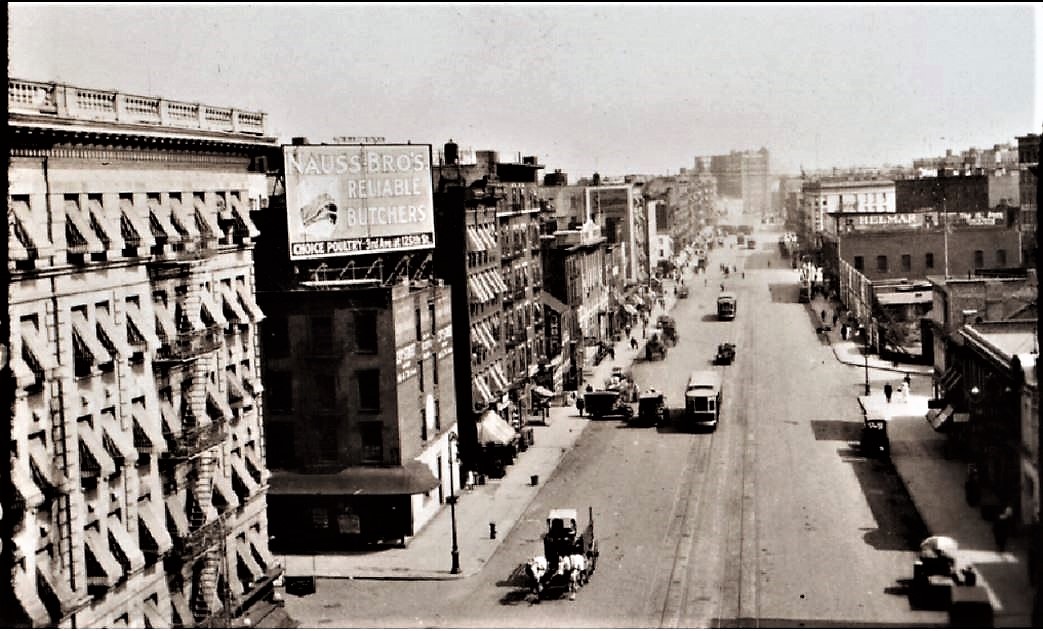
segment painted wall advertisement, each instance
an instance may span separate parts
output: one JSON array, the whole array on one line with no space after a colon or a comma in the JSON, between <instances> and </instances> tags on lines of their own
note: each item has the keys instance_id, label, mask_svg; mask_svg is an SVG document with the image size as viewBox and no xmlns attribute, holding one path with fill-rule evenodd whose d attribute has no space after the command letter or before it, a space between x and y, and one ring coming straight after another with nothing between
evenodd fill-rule
<instances>
[{"instance_id":1,"label":"painted wall advertisement","mask_svg":"<svg viewBox=\"0 0 1043 631\"><path fill-rule=\"evenodd\" d=\"M434 225L430 145L307 145L284 147L290 260L298 260L430 248L434 248Z\"/></svg>"}]
</instances>

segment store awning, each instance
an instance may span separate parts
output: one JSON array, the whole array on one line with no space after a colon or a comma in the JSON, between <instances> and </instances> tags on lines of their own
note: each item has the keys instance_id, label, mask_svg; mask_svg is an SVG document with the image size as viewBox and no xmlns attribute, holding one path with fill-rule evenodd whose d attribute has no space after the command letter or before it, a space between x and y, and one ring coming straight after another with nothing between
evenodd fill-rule
<instances>
[{"instance_id":1,"label":"store awning","mask_svg":"<svg viewBox=\"0 0 1043 631\"><path fill-rule=\"evenodd\" d=\"M165 498L166 513L169 518L169 522L174 526L173 533L179 537L183 537L187 535L190 529L190 526L184 502L180 495L172 494ZM191 491L186 491L186 493L191 493Z\"/></svg>"},{"instance_id":2,"label":"store awning","mask_svg":"<svg viewBox=\"0 0 1043 631\"><path fill-rule=\"evenodd\" d=\"M88 558L93 558L96 563L96 567L100 569L101 575L89 575L88 579L99 579L106 585L111 587L117 583L123 575L123 570L113 554L108 542L107 534L96 528L89 527L84 530L84 536Z\"/></svg>"},{"instance_id":3,"label":"store awning","mask_svg":"<svg viewBox=\"0 0 1043 631\"><path fill-rule=\"evenodd\" d=\"M493 283L497 288L500 293L508 291L508 289L499 272L495 270L488 272Z\"/></svg>"},{"instance_id":4,"label":"store awning","mask_svg":"<svg viewBox=\"0 0 1043 631\"><path fill-rule=\"evenodd\" d=\"M478 443L493 443L503 445L509 445L514 442L516 431L501 417L495 411L489 410L483 414L478 424Z\"/></svg>"},{"instance_id":5,"label":"store awning","mask_svg":"<svg viewBox=\"0 0 1043 631\"><path fill-rule=\"evenodd\" d=\"M222 498L229 508L237 508L240 504L239 500L235 493L231 480L220 472L215 472L212 479L215 492Z\"/></svg>"},{"instance_id":6,"label":"store awning","mask_svg":"<svg viewBox=\"0 0 1043 631\"><path fill-rule=\"evenodd\" d=\"M471 227L467 227L466 232L468 244L468 251L477 252L486 251L486 246L482 241L475 228Z\"/></svg>"},{"instance_id":7,"label":"store awning","mask_svg":"<svg viewBox=\"0 0 1043 631\"><path fill-rule=\"evenodd\" d=\"M474 380L474 384L483 405L487 405L493 402L495 399L490 390L483 377L479 376L475 376Z\"/></svg>"},{"instance_id":8,"label":"store awning","mask_svg":"<svg viewBox=\"0 0 1043 631\"><path fill-rule=\"evenodd\" d=\"M950 421L954 413L952 406L946 406L944 409L938 410L933 409L928 411L927 418L933 429L937 431L943 431L947 422Z\"/></svg>"},{"instance_id":9,"label":"store awning","mask_svg":"<svg viewBox=\"0 0 1043 631\"><path fill-rule=\"evenodd\" d=\"M962 379L962 374L956 366L951 366L941 378L940 383L943 392L947 395L955 390L956 387Z\"/></svg>"},{"instance_id":10,"label":"store awning","mask_svg":"<svg viewBox=\"0 0 1043 631\"><path fill-rule=\"evenodd\" d=\"M487 246L490 249L496 249L498 245L496 238L490 233L488 229L481 227L477 228L477 232L479 236Z\"/></svg>"},{"instance_id":11,"label":"store awning","mask_svg":"<svg viewBox=\"0 0 1043 631\"><path fill-rule=\"evenodd\" d=\"M145 566L145 559L134 536L133 538L120 520L114 516L110 516L107 523L110 540L115 542L120 549L124 558L130 566L128 572L132 573Z\"/></svg>"},{"instance_id":12,"label":"store awning","mask_svg":"<svg viewBox=\"0 0 1043 631\"><path fill-rule=\"evenodd\" d=\"M306 474L273 470L268 494L285 496L296 495L357 495L368 496L413 495L426 492L438 487L440 483L426 464L413 460L396 467L371 467L365 466L349 467L335 474Z\"/></svg>"},{"instance_id":13,"label":"store awning","mask_svg":"<svg viewBox=\"0 0 1043 631\"><path fill-rule=\"evenodd\" d=\"M228 320L225 318L223 309L217 306L213 296L208 290L204 288L199 292L201 308L206 311L213 324L215 324L223 329L228 326Z\"/></svg>"},{"instance_id":14,"label":"store awning","mask_svg":"<svg viewBox=\"0 0 1043 631\"><path fill-rule=\"evenodd\" d=\"M159 420L149 413L143 400L133 401L132 410L132 419L134 423L139 429L140 435L144 437L149 443L147 450L156 453L163 452L166 448L166 441L162 433ZM140 449L146 449L145 445L141 445Z\"/></svg>"},{"instance_id":15,"label":"store awning","mask_svg":"<svg viewBox=\"0 0 1043 631\"><path fill-rule=\"evenodd\" d=\"M165 519L161 507L154 499L149 501L138 503L138 517L140 522L156 544L160 554L169 550L172 546L172 540L169 532L167 529Z\"/></svg>"},{"instance_id":16,"label":"store awning","mask_svg":"<svg viewBox=\"0 0 1043 631\"><path fill-rule=\"evenodd\" d=\"M90 326L85 313L81 311L74 311L72 321L74 336L74 341L83 353L89 356L95 364L104 364L112 361L111 356L97 338L96 330Z\"/></svg>"},{"instance_id":17,"label":"store awning","mask_svg":"<svg viewBox=\"0 0 1043 631\"><path fill-rule=\"evenodd\" d=\"M543 291L540 295L540 301L547 307L555 311L556 313L561 314L566 313L571 308L566 304L546 291Z\"/></svg>"},{"instance_id":18,"label":"store awning","mask_svg":"<svg viewBox=\"0 0 1043 631\"><path fill-rule=\"evenodd\" d=\"M150 597L142 603L142 610L146 627L153 629L162 629L170 626L170 622L163 617L156 604Z\"/></svg>"},{"instance_id":19,"label":"store awning","mask_svg":"<svg viewBox=\"0 0 1043 631\"><path fill-rule=\"evenodd\" d=\"M531 392L538 395L543 397L550 398L554 396L554 392L540 385L536 385L531 388Z\"/></svg>"}]
</instances>

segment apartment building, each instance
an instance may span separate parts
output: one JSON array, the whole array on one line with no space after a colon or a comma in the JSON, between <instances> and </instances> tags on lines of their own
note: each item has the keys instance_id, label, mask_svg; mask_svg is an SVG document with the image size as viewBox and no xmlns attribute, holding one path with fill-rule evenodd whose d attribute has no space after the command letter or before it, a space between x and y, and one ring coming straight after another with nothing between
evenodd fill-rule
<instances>
[{"instance_id":1,"label":"apartment building","mask_svg":"<svg viewBox=\"0 0 1043 631\"><path fill-rule=\"evenodd\" d=\"M269 552L265 493L267 485L256 331L263 316L254 299L253 240L258 234L250 215L263 202L264 177L255 158L273 144L261 113L42 82L9 79L9 200L10 348L15 379L10 459L14 493L11 549L12 594L0 606L13 625L85 627L179 627L241 625L253 606L268 599L280 570Z\"/></svg>"}]
</instances>

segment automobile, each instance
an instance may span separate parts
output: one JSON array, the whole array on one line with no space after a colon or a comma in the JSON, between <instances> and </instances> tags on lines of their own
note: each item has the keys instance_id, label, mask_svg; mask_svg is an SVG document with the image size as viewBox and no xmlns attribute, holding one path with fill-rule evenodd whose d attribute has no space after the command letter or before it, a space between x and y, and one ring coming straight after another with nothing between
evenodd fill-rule
<instances>
[{"instance_id":1,"label":"automobile","mask_svg":"<svg viewBox=\"0 0 1043 631\"><path fill-rule=\"evenodd\" d=\"M634 409L625 402L625 393L617 390L601 390L584 393L584 407L591 418L596 419L612 416L617 416L628 420L634 415Z\"/></svg>"},{"instance_id":2,"label":"automobile","mask_svg":"<svg viewBox=\"0 0 1043 631\"><path fill-rule=\"evenodd\" d=\"M683 286L677 289L677 295L678 299L684 299L689 297L689 289Z\"/></svg>"},{"instance_id":3,"label":"automobile","mask_svg":"<svg viewBox=\"0 0 1043 631\"><path fill-rule=\"evenodd\" d=\"M650 389L639 396L638 401L638 411L637 415L633 420L638 423L650 426L663 426L667 424L669 418L664 395L654 389Z\"/></svg>"},{"instance_id":4,"label":"automobile","mask_svg":"<svg viewBox=\"0 0 1043 631\"><path fill-rule=\"evenodd\" d=\"M646 343L645 348L645 355L646 361L651 361L655 359L665 359L667 352L667 347L658 334L653 333L650 338Z\"/></svg>"},{"instance_id":5,"label":"automobile","mask_svg":"<svg viewBox=\"0 0 1043 631\"><path fill-rule=\"evenodd\" d=\"M657 317L656 328L662 331L662 338L663 343L672 346L676 345L679 340L679 336L677 333L676 324L673 317L664 314Z\"/></svg>"},{"instance_id":6,"label":"automobile","mask_svg":"<svg viewBox=\"0 0 1043 631\"><path fill-rule=\"evenodd\" d=\"M735 344L728 342L724 342L718 345L716 355L713 362L718 365L729 365L733 363L735 356Z\"/></svg>"}]
</instances>

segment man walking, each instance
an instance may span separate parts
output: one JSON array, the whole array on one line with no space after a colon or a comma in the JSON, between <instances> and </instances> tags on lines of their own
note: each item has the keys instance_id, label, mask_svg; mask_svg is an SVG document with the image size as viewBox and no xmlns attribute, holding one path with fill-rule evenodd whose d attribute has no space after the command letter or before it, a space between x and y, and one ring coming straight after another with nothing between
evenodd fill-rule
<instances>
[{"instance_id":1,"label":"man walking","mask_svg":"<svg viewBox=\"0 0 1043 631\"><path fill-rule=\"evenodd\" d=\"M890 403L892 397L893 389L890 383L886 383L883 388L883 390L887 403Z\"/></svg>"},{"instance_id":2,"label":"man walking","mask_svg":"<svg viewBox=\"0 0 1043 631\"><path fill-rule=\"evenodd\" d=\"M576 407L578 411L580 417L583 417L584 409L584 394L581 392L577 392L576 397Z\"/></svg>"}]
</instances>

